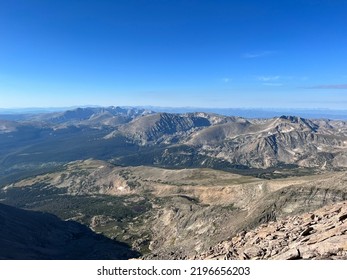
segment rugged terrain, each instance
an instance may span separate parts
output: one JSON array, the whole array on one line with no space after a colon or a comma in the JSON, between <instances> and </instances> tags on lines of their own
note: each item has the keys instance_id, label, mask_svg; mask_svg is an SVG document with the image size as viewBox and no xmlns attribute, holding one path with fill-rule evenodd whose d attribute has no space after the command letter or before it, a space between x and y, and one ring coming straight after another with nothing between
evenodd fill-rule
<instances>
[{"instance_id":1,"label":"rugged terrain","mask_svg":"<svg viewBox=\"0 0 347 280\"><path fill-rule=\"evenodd\" d=\"M31 115L19 120L0 120L0 163L2 167L0 184L13 181L14 177L25 177L34 173L46 172L71 161L92 158L110 161L115 164L128 166L144 165L181 168L202 167L226 170L234 172L260 174L278 168L304 167L325 170L335 170L347 167L347 126L344 121L332 120L312 120L291 116L283 116L267 119L248 119L203 113L169 114L136 109L125 109L116 107L106 108L86 108L57 113Z\"/></svg>"},{"instance_id":2,"label":"rugged terrain","mask_svg":"<svg viewBox=\"0 0 347 280\"><path fill-rule=\"evenodd\" d=\"M297 216L293 216L274 222L263 224L255 229L247 232L243 230L230 240L224 241L213 247L203 254L194 257L194 259L239 259L243 260L254 259L276 259L280 260L311 259L342 259L347 260L347 202L343 202L326 206L318 210Z\"/></svg>"},{"instance_id":3,"label":"rugged terrain","mask_svg":"<svg viewBox=\"0 0 347 280\"><path fill-rule=\"evenodd\" d=\"M84 108L64 112L22 116L0 121L0 202L15 207L51 213L62 219L80 223L112 240L125 243L144 258L153 259L183 259L209 257L209 248L218 248L222 242L265 223L297 216L317 209L325 205L346 200L347 196L347 126L345 122L336 120L312 120L291 116L281 116L269 119L248 119L203 113L168 114L129 108L110 107L106 108ZM232 257L242 256L243 252Z\"/></svg>"},{"instance_id":4,"label":"rugged terrain","mask_svg":"<svg viewBox=\"0 0 347 280\"><path fill-rule=\"evenodd\" d=\"M96 231L116 240L129 244L133 249L142 253L146 258L157 259L176 259L189 258L205 251L210 247L244 230L251 229L265 222L273 221L291 215L295 215L311 211L329 203L346 200L347 195L346 172L332 172L316 175L300 176L268 180L209 169L167 169L141 166L137 167L125 167L115 166L104 161L87 160L73 162L65 165L61 170L32 177L4 186L0 194L1 202L18 207L54 213L63 219L73 220L84 224Z\"/></svg>"}]
</instances>

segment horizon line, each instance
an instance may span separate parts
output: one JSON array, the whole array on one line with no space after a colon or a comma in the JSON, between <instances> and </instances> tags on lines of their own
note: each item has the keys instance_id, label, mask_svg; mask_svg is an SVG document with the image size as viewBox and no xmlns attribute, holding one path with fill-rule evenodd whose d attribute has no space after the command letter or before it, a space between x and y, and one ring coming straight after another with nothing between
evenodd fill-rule
<instances>
[{"instance_id":1,"label":"horizon line","mask_svg":"<svg viewBox=\"0 0 347 280\"><path fill-rule=\"evenodd\" d=\"M330 111L347 111L347 109L334 108L312 107L216 107L194 106L168 106L146 105L96 105L89 104L91 105L79 105L57 106L43 106L31 107L33 106L25 107L0 107L0 110L6 111L17 110L45 110L66 109L89 108L106 108L110 107L131 108L151 108L172 109L205 109L212 110L210 109L217 110L317 110L321 111L325 110Z\"/></svg>"}]
</instances>

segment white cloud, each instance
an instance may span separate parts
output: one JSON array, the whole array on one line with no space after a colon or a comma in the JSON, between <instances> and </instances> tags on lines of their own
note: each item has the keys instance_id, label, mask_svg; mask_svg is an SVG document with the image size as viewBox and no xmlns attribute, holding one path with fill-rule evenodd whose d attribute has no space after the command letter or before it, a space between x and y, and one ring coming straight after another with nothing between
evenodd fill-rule
<instances>
[{"instance_id":1,"label":"white cloud","mask_svg":"<svg viewBox=\"0 0 347 280\"><path fill-rule=\"evenodd\" d=\"M258 75L257 80L266 82L269 81L275 81L280 79L280 76L259 76Z\"/></svg>"}]
</instances>

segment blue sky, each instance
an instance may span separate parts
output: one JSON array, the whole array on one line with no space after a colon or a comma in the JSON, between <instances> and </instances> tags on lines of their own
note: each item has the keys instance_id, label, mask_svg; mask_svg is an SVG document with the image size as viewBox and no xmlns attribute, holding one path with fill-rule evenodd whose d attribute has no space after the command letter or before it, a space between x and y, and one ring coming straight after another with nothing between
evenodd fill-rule
<instances>
[{"instance_id":1,"label":"blue sky","mask_svg":"<svg viewBox=\"0 0 347 280\"><path fill-rule=\"evenodd\" d=\"M38 0L0 0L0 108L89 105L136 105L214 107L262 107L347 109L347 1L341 0L229 0L174 0L94 0L62 0L58 1Z\"/></svg>"}]
</instances>

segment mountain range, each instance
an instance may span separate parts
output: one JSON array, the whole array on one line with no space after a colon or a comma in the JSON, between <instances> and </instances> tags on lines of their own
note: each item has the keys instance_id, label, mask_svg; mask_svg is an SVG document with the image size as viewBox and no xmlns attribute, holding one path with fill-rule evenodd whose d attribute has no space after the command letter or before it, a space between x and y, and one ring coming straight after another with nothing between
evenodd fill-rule
<instances>
[{"instance_id":1,"label":"mountain range","mask_svg":"<svg viewBox=\"0 0 347 280\"><path fill-rule=\"evenodd\" d=\"M142 109L109 107L107 108L81 108L63 112L32 115L20 121L0 120L0 162L2 166L1 176L11 175L13 169L24 172L29 169L39 170L50 165L56 166L71 161L91 158L107 160L120 165L147 165L182 168L187 167L206 167L241 172L245 170L251 171L257 169L264 170L281 166L304 167L319 169L333 169L347 167L347 129L344 121L322 119L312 120L294 116L280 116L268 119L247 119L239 117L230 117L207 113L191 113L181 114L159 113Z\"/></svg>"},{"instance_id":2,"label":"mountain range","mask_svg":"<svg viewBox=\"0 0 347 280\"><path fill-rule=\"evenodd\" d=\"M290 216L298 216L326 205L346 200L347 194L345 180L347 169L347 124L344 120L309 119L298 116L284 115L268 118L247 118L204 112L180 113L156 112L148 109L112 107L86 107L57 112L14 115L0 119L0 202L13 207L50 213L59 217L46 219L60 219L59 231L67 220L82 224L96 233L125 246L135 255L150 259L180 259L209 257L208 250L246 230L250 231L263 224ZM2 240L18 226L6 223L10 228L0 230ZM3 208L11 214L27 216L21 209ZM33 223L39 233L45 231L37 223ZM60 258L55 254L41 258ZM40 258L39 254L30 254L31 258ZM27 227L29 235L36 231ZM43 243L52 241L44 239Z\"/></svg>"}]
</instances>

